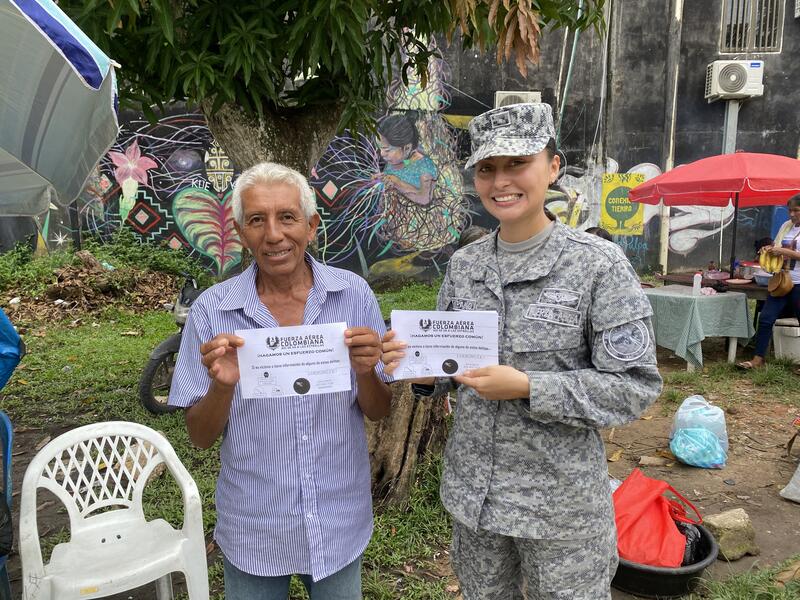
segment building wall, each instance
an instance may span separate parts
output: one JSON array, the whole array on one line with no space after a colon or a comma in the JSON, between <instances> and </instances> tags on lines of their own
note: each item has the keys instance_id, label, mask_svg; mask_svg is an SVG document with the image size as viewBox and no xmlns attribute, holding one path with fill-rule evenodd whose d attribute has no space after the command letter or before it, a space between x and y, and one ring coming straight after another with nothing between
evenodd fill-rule
<instances>
[{"instance_id":1,"label":"building wall","mask_svg":"<svg viewBox=\"0 0 800 600\"><path fill-rule=\"evenodd\" d=\"M682 164L721 152L724 108L722 101L709 104L703 98L706 65L719 57L718 46L722 0L684 0L681 30L670 30L678 0L607 0L607 35L592 29L579 35L572 60L573 32L545 31L541 41L541 61L522 76L512 61L498 66L493 51L484 54L441 43L441 60L432 61L431 84L425 91L413 82L410 91L393 82L388 91L385 114L406 114L419 134L418 155L431 158L436 183L428 205L392 194L390 172L381 156L381 140L372 134L337 137L310 176L323 216L320 244L326 261L366 274L399 272L424 278L441 273L458 242L459 232L469 225L493 226L473 190L471 173L462 170L470 148L462 120L447 118L478 114L493 106L495 90L540 90L543 101L563 109L558 139L569 167L557 187L548 192L548 207L570 224L582 229L600 224L601 178L604 173L640 173L648 180L669 167L669 147L674 147L671 164ZM201 115L176 105L154 127L135 115L126 115L122 134L80 201L82 229L104 237L120 227L129 227L143 240L163 241L196 254L218 275L230 271L239 261L238 240L230 232L228 202L233 165L221 176L212 164L214 143ZM739 117L737 147L744 150L798 156L800 122L795 96L800 76L800 20L793 19L793 1L786 0L782 53L735 57L765 60L765 96L744 102ZM719 260L721 238L723 262L729 257L733 210L688 206L671 209L668 261L670 270L691 270ZM642 208L643 234L615 237L639 272L659 269L661 232L658 206ZM40 217L35 228L19 221L0 223L0 247L7 247L38 228L41 241L54 248L70 241L70 219L60 208ZM737 256L750 259L754 240L774 232L786 215L782 210L769 207L740 211ZM113 153L131 152L134 141L145 162L147 177L125 196L123 183L116 180ZM674 136L670 136L670 68L678 69ZM192 210L209 213L201 226L192 216ZM570 89L564 90L571 63Z\"/></svg>"}]
</instances>

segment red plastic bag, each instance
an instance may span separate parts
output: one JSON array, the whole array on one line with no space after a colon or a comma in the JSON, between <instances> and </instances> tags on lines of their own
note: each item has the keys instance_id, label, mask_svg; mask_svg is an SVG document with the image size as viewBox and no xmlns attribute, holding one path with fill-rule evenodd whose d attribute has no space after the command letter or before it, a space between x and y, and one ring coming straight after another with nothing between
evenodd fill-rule
<instances>
[{"instance_id":1,"label":"red plastic bag","mask_svg":"<svg viewBox=\"0 0 800 600\"><path fill-rule=\"evenodd\" d=\"M664 481L647 477L639 469L635 469L613 494L619 553L620 557L632 562L653 566L675 568L681 566L687 538L676 528L675 520L695 524L702 524L702 519L693 505ZM685 507L675 500L671 500L663 495L668 489L697 515L698 520L694 521L687 517Z\"/></svg>"}]
</instances>

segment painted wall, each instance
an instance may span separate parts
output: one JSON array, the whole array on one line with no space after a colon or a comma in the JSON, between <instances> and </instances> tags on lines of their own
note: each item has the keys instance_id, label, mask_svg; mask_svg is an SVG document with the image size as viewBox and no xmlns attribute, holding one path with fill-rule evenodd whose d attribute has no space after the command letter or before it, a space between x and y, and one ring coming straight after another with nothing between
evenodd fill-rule
<instances>
[{"instance_id":1,"label":"painted wall","mask_svg":"<svg viewBox=\"0 0 800 600\"><path fill-rule=\"evenodd\" d=\"M442 271L463 230L470 225L492 226L475 195L470 174L462 171L469 147L463 119L492 107L496 90L534 90L555 107L564 106L558 134L567 165L558 184L548 194L547 206L568 224L583 229L600 224L601 178L604 173L642 173L648 180L665 170L669 137L667 68L671 39L669 31L672 3L661 0L609 0L608 38L591 29L579 35L572 58L574 35L567 31L546 32L541 45L542 61L523 79L512 65L496 65L493 52L480 55L454 45L441 47L442 59L433 61L427 90L412 80L409 90L396 81L387 89L387 109L377 117L400 116L417 136L413 143L392 142L384 136L354 134L336 137L310 176L323 218L320 239L321 255L327 262L366 274L402 273L425 279ZM215 143L201 116L177 104L155 126L134 115L125 115L123 132L79 202L82 229L104 238L120 227L128 227L143 240L155 240L190 250L220 276L237 268L242 248L232 229L228 205L233 167ZM720 153L724 108L720 101L709 105L703 98L706 65L718 56L721 0L685 3L678 56L677 113L674 136L674 165ZM793 107L800 74L800 20L793 19L793 3L787 2L782 53L751 56L765 60L765 96L744 103L739 120L738 148L794 156L798 154L800 115ZM669 270L696 268L728 257L733 208L679 207L671 210L669 241ZM52 248L64 245L71 237L70 217L64 210L54 208L33 224L28 220L0 220L0 244L7 249L16 240L36 240ZM658 270L660 233L659 208L645 205L643 235L615 237L639 271ZM740 211L737 255L750 258L754 240L771 234L784 216L771 207Z\"/></svg>"},{"instance_id":2,"label":"painted wall","mask_svg":"<svg viewBox=\"0 0 800 600\"><path fill-rule=\"evenodd\" d=\"M660 0L609 0L608 41L592 30L578 37L569 92L564 94L574 36L561 30L542 38L542 63L523 80L512 65L496 66L493 55L477 56L474 51L462 51L457 44L444 49L445 59L451 66L455 87L450 112L475 115L492 105L495 90L521 90L540 91L545 102L564 106L559 142L574 175L562 178L561 185L569 195L568 210L581 210L577 220L572 214L567 218L581 228L598 224L601 177L604 172L645 172L648 179L664 170L667 160L663 147L670 128L666 119L667 61L670 39L671 2ZM740 114L737 147L752 151L798 156L800 113L794 107L800 64L794 59L800 50L800 20L793 19L793 3L788 1L783 27L783 52L736 57L718 55L718 43L722 0L685 1L679 58L677 118L674 139L674 165L682 164L721 152L724 105L720 102L709 104L703 99L707 63L722 58L759 58L765 61L765 96L745 102ZM691 270L719 260L720 250L724 262L729 258L733 208L717 209L690 207L672 208L669 237L669 270ZM615 237L639 271L658 269L660 230L657 207L645 207L643 236ZM775 231L775 222L784 219L782 210L766 207L741 211L738 224L737 256L752 257L754 241Z\"/></svg>"}]
</instances>

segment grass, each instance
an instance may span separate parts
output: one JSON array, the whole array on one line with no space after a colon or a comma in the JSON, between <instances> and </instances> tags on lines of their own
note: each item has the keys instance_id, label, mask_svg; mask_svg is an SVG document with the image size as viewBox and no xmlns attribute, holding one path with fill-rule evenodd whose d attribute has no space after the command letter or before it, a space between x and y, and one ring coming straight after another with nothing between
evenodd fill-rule
<instances>
[{"instance_id":1,"label":"grass","mask_svg":"<svg viewBox=\"0 0 800 600\"><path fill-rule=\"evenodd\" d=\"M138 380L149 353L160 341L176 330L172 317L167 311L154 311L136 315L111 307L101 314L74 327L69 322L31 327L25 339L28 352L3 391L3 409L11 416L16 428L42 428L41 437L58 435L64 430L88 423L109 420L127 420L145 424L164 433L197 483L202 498L204 528L209 539L215 522L214 493L219 466L218 446L204 452L191 447L181 413L154 416L142 409L137 396ZM365 599L406 598L412 600L447 598L440 575L431 573L433 556L439 554L449 541L449 520L437 498L441 460L434 459L420 465L411 499L405 508L387 508L376 515L373 539L364 556ZM147 486L144 498L145 512L148 518L161 517L178 527L183 521L182 499L177 486L170 477L161 477ZM210 565L211 586L218 598L222 598L222 569L220 559ZM67 530L59 529L47 534L41 542L47 552L67 538ZM293 582L292 600L306 598L301 583ZM406 573L407 564L414 569Z\"/></svg>"},{"instance_id":2,"label":"grass","mask_svg":"<svg viewBox=\"0 0 800 600\"><path fill-rule=\"evenodd\" d=\"M376 294L380 305L383 318L388 320L392 309L415 310L435 310L438 292L441 282L437 280L431 284L415 283L410 284L396 291L390 291Z\"/></svg>"},{"instance_id":3,"label":"grass","mask_svg":"<svg viewBox=\"0 0 800 600\"><path fill-rule=\"evenodd\" d=\"M664 388L660 399L664 411L671 414L686 397L695 394L703 395L707 400L726 406L751 402L756 392L771 399L800 407L800 396L797 392L797 366L788 361L772 358L765 368L751 371L741 371L733 365L723 361L709 363L701 370L690 372L684 370L664 373Z\"/></svg>"},{"instance_id":4,"label":"grass","mask_svg":"<svg viewBox=\"0 0 800 600\"><path fill-rule=\"evenodd\" d=\"M139 242L129 230L122 228L108 242L102 244L91 238L85 240L84 248L92 253L98 260L107 264L122 272L120 276L124 277L124 271L130 268L147 269L164 272L176 275L189 274L196 278L200 284L206 286L213 283L213 279L201 263L187 255L184 251L174 250L166 246ZM19 245L11 251L0 254L0 292L13 288L32 296L40 295L54 280L54 271L69 265L79 265L81 261L69 249L56 251L43 256L33 256L32 250L27 245Z\"/></svg>"},{"instance_id":5,"label":"grass","mask_svg":"<svg viewBox=\"0 0 800 600\"><path fill-rule=\"evenodd\" d=\"M733 577L724 582L704 581L698 593L690 595L688 600L794 600L800 597L800 580L789 581L784 588L775 584L775 577L783 568L800 559L799 555L772 569L750 571Z\"/></svg>"}]
</instances>

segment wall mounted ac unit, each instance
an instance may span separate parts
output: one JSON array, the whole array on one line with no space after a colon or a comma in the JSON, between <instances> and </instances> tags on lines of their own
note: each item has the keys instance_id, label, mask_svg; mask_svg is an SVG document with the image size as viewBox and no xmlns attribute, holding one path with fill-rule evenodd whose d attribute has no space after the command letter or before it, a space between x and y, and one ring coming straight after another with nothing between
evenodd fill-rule
<instances>
[{"instance_id":1,"label":"wall mounted ac unit","mask_svg":"<svg viewBox=\"0 0 800 600\"><path fill-rule=\"evenodd\" d=\"M705 96L709 103L717 100L740 99L762 96L764 91L763 82L764 62L760 60L718 60L708 64L706 73Z\"/></svg>"},{"instance_id":2,"label":"wall mounted ac unit","mask_svg":"<svg viewBox=\"0 0 800 600\"><path fill-rule=\"evenodd\" d=\"M497 108L513 104L524 103L537 103L541 102L541 92L535 91L495 91L495 98L494 107Z\"/></svg>"}]
</instances>

